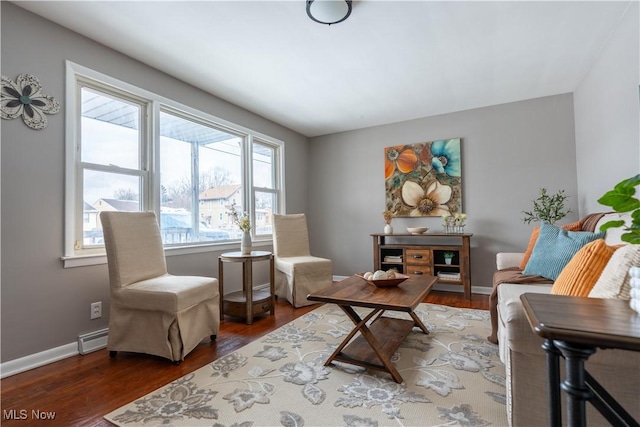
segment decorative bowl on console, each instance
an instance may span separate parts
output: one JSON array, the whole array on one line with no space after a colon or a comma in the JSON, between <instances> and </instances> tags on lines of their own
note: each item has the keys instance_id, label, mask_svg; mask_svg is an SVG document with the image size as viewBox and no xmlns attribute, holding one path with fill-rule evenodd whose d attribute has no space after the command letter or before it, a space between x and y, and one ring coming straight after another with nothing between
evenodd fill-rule
<instances>
[{"instance_id":1,"label":"decorative bowl on console","mask_svg":"<svg viewBox=\"0 0 640 427\"><path fill-rule=\"evenodd\" d=\"M427 227L407 227L407 231L412 234L423 234L430 229Z\"/></svg>"}]
</instances>

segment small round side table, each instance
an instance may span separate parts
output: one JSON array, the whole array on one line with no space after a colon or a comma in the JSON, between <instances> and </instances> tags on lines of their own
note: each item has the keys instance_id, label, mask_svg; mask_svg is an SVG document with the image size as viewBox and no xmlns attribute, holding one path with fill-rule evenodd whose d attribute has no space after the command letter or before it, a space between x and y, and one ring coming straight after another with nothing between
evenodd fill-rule
<instances>
[{"instance_id":1,"label":"small round side table","mask_svg":"<svg viewBox=\"0 0 640 427\"><path fill-rule=\"evenodd\" d=\"M218 267L220 302L220 320L222 321L225 314L240 317L245 317L247 324L253 324L253 317L270 311L271 316L275 314L274 275L275 270L274 265L274 257L271 251L252 251L250 254L244 255L239 251L236 252L230 252L221 254L218 259ZM223 264L231 262L243 262L243 287L242 291L234 292L224 295L223 286L224 277L223 270ZM253 261L270 261L270 286L269 291L263 290L253 290L253 284L252 271Z\"/></svg>"}]
</instances>

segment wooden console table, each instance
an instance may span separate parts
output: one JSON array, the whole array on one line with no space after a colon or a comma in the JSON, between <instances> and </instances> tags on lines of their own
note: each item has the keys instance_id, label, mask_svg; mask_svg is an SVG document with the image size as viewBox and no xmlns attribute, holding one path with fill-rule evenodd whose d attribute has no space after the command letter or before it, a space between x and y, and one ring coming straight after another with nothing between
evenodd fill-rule
<instances>
[{"instance_id":1,"label":"wooden console table","mask_svg":"<svg viewBox=\"0 0 640 427\"><path fill-rule=\"evenodd\" d=\"M456 233L434 233L429 232L422 234L397 233L392 234L372 233L373 241L374 270L386 270L394 268L400 273L411 275L436 276L438 283L449 285L458 285L463 287L465 298L471 300L470 253L470 239L474 234ZM450 264L445 261L444 252L454 252L453 260Z\"/></svg>"},{"instance_id":2,"label":"wooden console table","mask_svg":"<svg viewBox=\"0 0 640 427\"><path fill-rule=\"evenodd\" d=\"M272 253L267 251L252 251L249 255L245 255L239 252L230 252L221 254L218 259L218 267L220 303L220 320L223 320L224 314L234 316L245 317L247 324L253 324L253 317L270 311L271 316L275 314L274 270L274 257ZM224 287L223 282L224 278L223 263L240 262L243 264L243 290L224 295ZM269 291L253 289L252 264L256 261L266 261L267 259L270 263L270 286Z\"/></svg>"},{"instance_id":3,"label":"wooden console table","mask_svg":"<svg viewBox=\"0 0 640 427\"><path fill-rule=\"evenodd\" d=\"M586 426L585 402L589 401L613 426L640 426L585 369L584 363L598 348L640 351L640 315L630 308L628 301L544 294L524 293L521 297L525 313L534 332L546 340L542 347L547 352L547 360L550 414L549 425L555 427L562 426L560 395L560 388L567 393L567 420L569 426ZM566 379L560 383L559 355L564 357L566 365Z\"/></svg>"}]
</instances>

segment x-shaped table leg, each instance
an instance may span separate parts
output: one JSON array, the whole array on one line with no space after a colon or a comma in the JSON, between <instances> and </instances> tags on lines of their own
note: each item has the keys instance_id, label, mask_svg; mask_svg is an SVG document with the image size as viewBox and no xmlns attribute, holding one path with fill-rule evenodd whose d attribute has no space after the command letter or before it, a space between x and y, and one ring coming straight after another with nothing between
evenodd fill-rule
<instances>
[{"instance_id":1,"label":"x-shaped table leg","mask_svg":"<svg viewBox=\"0 0 640 427\"><path fill-rule=\"evenodd\" d=\"M340 359L341 352L358 331L362 335L383 365L378 368L384 368L398 384L404 380L392 363L389 355L382 351L382 345L374 335L367 325L370 319L377 316L374 322L386 311L382 309L374 309L363 318L350 306L346 305L338 305L351 320L355 325L353 329L344 339L327 360L325 366L329 365L336 358ZM418 327L427 334L429 333L425 326L415 313L409 312L410 316Z\"/></svg>"}]
</instances>

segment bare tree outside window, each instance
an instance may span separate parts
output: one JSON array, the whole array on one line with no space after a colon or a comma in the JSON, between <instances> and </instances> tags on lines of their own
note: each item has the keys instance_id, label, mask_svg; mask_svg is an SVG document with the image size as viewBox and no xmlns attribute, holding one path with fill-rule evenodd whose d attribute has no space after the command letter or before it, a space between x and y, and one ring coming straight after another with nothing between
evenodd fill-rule
<instances>
[{"instance_id":1,"label":"bare tree outside window","mask_svg":"<svg viewBox=\"0 0 640 427\"><path fill-rule=\"evenodd\" d=\"M139 200L139 196L136 192L129 188L127 189L126 189L121 188L114 192L114 198L117 200L135 200L135 201Z\"/></svg>"}]
</instances>

